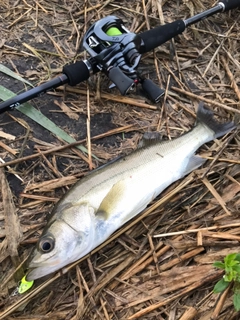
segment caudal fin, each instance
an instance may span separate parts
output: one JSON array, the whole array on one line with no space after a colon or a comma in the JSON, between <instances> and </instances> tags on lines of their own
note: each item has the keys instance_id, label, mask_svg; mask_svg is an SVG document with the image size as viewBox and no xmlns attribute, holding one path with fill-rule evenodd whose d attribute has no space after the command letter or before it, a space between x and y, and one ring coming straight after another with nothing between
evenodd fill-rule
<instances>
[{"instance_id":1,"label":"caudal fin","mask_svg":"<svg viewBox=\"0 0 240 320\"><path fill-rule=\"evenodd\" d=\"M209 127L214 133L215 133L214 138L217 138L222 136L235 128L236 128L236 124L233 122L221 123L217 122L214 118L214 113L210 110L205 107L203 102L200 102L198 107L197 114L197 121L202 123Z\"/></svg>"}]
</instances>

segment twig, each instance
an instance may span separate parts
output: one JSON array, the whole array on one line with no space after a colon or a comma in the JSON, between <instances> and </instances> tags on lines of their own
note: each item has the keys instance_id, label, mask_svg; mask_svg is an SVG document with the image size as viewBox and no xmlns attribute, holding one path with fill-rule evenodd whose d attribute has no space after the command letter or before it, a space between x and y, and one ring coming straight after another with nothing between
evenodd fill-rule
<instances>
[{"instance_id":1,"label":"twig","mask_svg":"<svg viewBox=\"0 0 240 320\"><path fill-rule=\"evenodd\" d=\"M229 285L225 291L221 294L214 311L211 316L211 320L217 320L220 313L224 304L224 302L225 302L230 290L232 287L232 285Z\"/></svg>"},{"instance_id":2,"label":"twig","mask_svg":"<svg viewBox=\"0 0 240 320\"><path fill-rule=\"evenodd\" d=\"M28 156L22 157L22 158L9 161L6 163L0 164L0 168L16 164L17 163L29 160L31 160L42 155L46 155L52 153L56 153L54 152L65 150L65 149L77 146L85 142L85 139L83 139L78 141L61 146L53 148L49 150L44 151L40 153L39 152ZM127 126L111 130L106 133L105 133L92 137L92 140L96 140L99 139L119 133L129 129L133 127L133 125L127 125Z\"/></svg>"},{"instance_id":3,"label":"twig","mask_svg":"<svg viewBox=\"0 0 240 320\"><path fill-rule=\"evenodd\" d=\"M233 108L218 102L214 100L209 99L202 96L200 96L191 92L184 90L181 89L176 87L171 87L171 90L173 90L186 95L190 97L199 100L197 101L202 101L208 103L208 104L216 106L232 112L240 114L240 110Z\"/></svg>"},{"instance_id":4,"label":"twig","mask_svg":"<svg viewBox=\"0 0 240 320\"><path fill-rule=\"evenodd\" d=\"M152 110L156 110L159 108L157 107L140 101L136 99L130 98L125 96L115 95L111 94L101 93L101 98L108 100L119 102L131 105L148 109ZM73 93L86 95L87 94L86 90L76 89L78 88L69 87L69 86L65 88L61 86L57 88L59 90ZM92 92L90 92L90 96L94 96L95 94Z\"/></svg>"},{"instance_id":5,"label":"twig","mask_svg":"<svg viewBox=\"0 0 240 320\"><path fill-rule=\"evenodd\" d=\"M226 214L231 215L231 212L227 209L226 204L225 202L217 191L214 187L206 177L205 176L202 180L202 181L204 184L215 198L226 213Z\"/></svg>"},{"instance_id":6,"label":"twig","mask_svg":"<svg viewBox=\"0 0 240 320\"><path fill-rule=\"evenodd\" d=\"M232 224L222 225L207 227L203 228L193 229L186 230L174 232L164 233L152 236L156 238L162 237L165 237L179 235L187 234L192 233L197 233L201 231L206 231L220 229L231 228L235 227L239 227L240 225L240 223L236 223Z\"/></svg>"},{"instance_id":7,"label":"twig","mask_svg":"<svg viewBox=\"0 0 240 320\"><path fill-rule=\"evenodd\" d=\"M159 302L155 304L153 304L145 308L143 308L128 318L128 320L138 319L139 318L150 312L160 308L168 304L173 301L182 297L186 294L194 290L207 283L211 283L217 279L222 273L222 271L216 271L216 273L210 275L204 279L204 281L201 280L196 282L191 285L190 285L181 291L180 291L176 294L174 294Z\"/></svg>"},{"instance_id":8,"label":"twig","mask_svg":"<svg viewBox=\"0 0 240 320\"><path fill-rule=\"evenodd\" d=\"M235 78L230 70L230 69L226 60L223 56L221 56L221 60L223 64L227 74L231 83L231 86L235 92L237 96L239 101L240 101L240 92L239 87L236 82L235 79Z\"/></svg>"}]
</instances>

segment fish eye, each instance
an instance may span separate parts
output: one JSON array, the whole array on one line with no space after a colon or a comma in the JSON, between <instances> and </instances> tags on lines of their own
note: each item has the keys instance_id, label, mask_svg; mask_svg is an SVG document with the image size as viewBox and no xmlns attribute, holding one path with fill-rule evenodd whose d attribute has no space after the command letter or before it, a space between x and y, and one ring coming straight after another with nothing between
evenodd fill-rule
<instances>
[{"instance_id":1,"label":"fish eye","mask_svg":"<svg viewBox=\"0 0 240 320\"><path fill-rule=\"evenodd\" d=\"M55 241L52 237L48 236L49 237L44 237L44 238L40 240L39 244L39 248L43 253L47 253L51 251L54 247L55 243Z\"/></svg>"}]
</instances>

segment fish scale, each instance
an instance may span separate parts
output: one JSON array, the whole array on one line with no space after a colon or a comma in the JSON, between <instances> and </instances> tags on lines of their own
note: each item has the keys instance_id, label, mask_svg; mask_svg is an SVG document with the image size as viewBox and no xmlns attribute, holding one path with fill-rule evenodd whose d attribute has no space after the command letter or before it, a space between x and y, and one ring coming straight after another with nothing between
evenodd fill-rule
<instances>
[{"instance_id":1,"label":"fish scale","mask_svg":"<svg viewBox=\"0 0 240 320\"><path fill-rule=\"evenodd\" d=\"M82 257L102 243L115 231L128 221L138 214L157 196L172 183L197 168L206 161L200 157L195 155L196 150L203 144L223 135L236 127L233 122L220 124L213 119L213 113L200 104L197 113L197 125L187 133L175 139L168 141L156 141L108 165L89 174L74 185L56 205L35 249L30 257L28 264L27 281L36 279L53 272Z\"/></svg>"}]
</instances>

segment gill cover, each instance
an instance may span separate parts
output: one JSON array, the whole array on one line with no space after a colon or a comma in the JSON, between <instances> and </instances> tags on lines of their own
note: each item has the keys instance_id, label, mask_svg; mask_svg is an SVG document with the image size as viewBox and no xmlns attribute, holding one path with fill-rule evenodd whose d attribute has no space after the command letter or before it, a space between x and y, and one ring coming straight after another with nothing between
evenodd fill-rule
<instances>
[{"instance_id":1,"label":"gill cover","mask_svg":"<svg viewBox=\"0 0 240 320\"><path fill-rule=\"evenodd\" d=\"M55 220L50 220L38 242L36 249L33 252L30 258L29 270L26 277L27 281L33 280L51 273L80 258L79 252L88 252L94 238L94 209L87 204L73 204L75 205L68 204L58 208L62 210L61 211Z\"/></svg>"}]
</instances>

